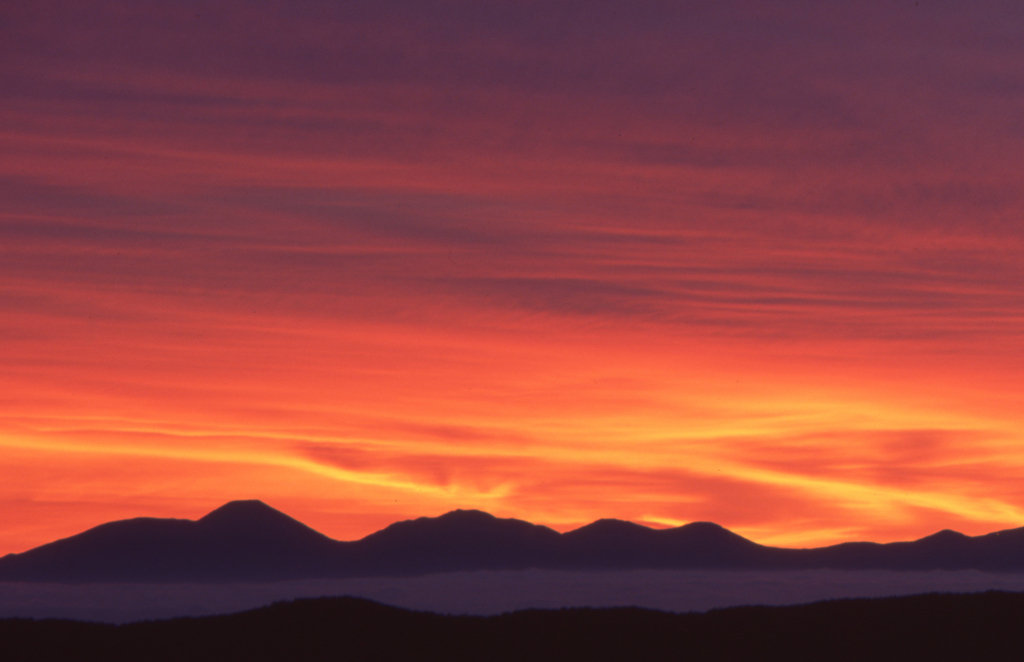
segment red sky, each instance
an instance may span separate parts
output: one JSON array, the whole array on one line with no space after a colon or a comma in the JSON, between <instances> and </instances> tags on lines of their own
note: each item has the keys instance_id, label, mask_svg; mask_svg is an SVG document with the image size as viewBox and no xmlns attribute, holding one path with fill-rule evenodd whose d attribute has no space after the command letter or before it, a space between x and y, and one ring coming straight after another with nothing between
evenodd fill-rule
<instances>
[{"instance_id":1,"label":"red sky","mask_svg":"<svg viewBox=\"0 0 1024 662\"><path fill-rule=\"evenodd\" d=\"M231 498L259 498L338 539L356 539L397 520L471 507L567 530L604 516L664 526L709 519L759 542L789 546L916 538L949 527L973 535L1024 524L1024 191L1020 156L1024 151L1024 11L1018 2L385 2L132 2L4 3L0 22L0 554L23 550L113 519L141 516L196 518Z\"/></svg>"}]
</instances>

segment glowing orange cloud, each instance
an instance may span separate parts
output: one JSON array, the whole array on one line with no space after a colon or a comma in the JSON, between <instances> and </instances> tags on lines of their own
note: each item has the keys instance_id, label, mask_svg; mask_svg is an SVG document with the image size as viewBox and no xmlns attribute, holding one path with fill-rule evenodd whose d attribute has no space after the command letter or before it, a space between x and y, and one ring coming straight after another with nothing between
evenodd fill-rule
<instances>
[{"instance_id":1,"label":"glowing orange cloud","mask_svg":"<svg viewBox=\"0 0 1024 662\"><path fill-rule=\"evenodd\" d=\"M999 40L964 41L964 54L948 54L945 37L962 17L831 8L796 15L725 2L716 10L654 2L614 17L599 6L585 17L561 2L529 14L515 3L475 9L452 3L395 3L398 13L267 3L209 17L205 2L183 9L111 1L65 15L67 7L3 9L17 58L0 58L5 83L0 112L0 485L0 553L19 551L111 519L146 515L196 518L230 498L261 498L338 539L358 538L398 519L473 507L567 529L607 516L666 526L709 519L761 542L789 545L912 538L950 527L972 534L1024 525L1021 323L1023 319L1019 99L995 80L1020 81L1017 52ZM978 8L973 29L986 36L1006 29ZM900 28L912 43L906 52L887 46Z\"/></svg>"}]
</instances>

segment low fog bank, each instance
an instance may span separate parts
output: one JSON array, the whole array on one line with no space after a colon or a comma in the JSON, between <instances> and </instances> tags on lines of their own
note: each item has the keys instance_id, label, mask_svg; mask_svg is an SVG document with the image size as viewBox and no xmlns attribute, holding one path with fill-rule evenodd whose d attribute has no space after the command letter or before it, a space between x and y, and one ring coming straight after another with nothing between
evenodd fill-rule
<instances>
[{"instance_id":1,"label":"low fog bank","mask_svg":"<svg viewBox=\"0 0 1024 662\"><path fill-rule=\"evenodd\" d=\"M517 571L449 573L410 578L375 578L293 581L262 584L98 584L76 585L21 583L0 583L0 617L55 617L118 623L150 619L230 613L295 598L346 595L362 597L401 607L451 614L491 615L524 608L597 607L630 605L678 612L699 611L738 605L789 605L834 598L890 596L934 592L1024 591L1024 574L991 574L973 570L916 572L815 570L792 572L717 571L672 571L578 572L529 570Z\"/></svg>"}]
</instances>

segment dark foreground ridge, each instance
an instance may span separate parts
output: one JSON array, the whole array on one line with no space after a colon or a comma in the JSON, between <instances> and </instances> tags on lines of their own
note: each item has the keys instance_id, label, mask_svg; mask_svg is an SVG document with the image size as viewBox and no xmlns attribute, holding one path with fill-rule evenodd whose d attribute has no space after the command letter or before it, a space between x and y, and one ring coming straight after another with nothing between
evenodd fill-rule
<instances>
[{"instance_id":1,"label":"dark foreground ridge","mask_svg":"<svg viewBox=\"0 0 1024 662\"><path fill-rule=\"evenodd\" d=\"M971 537L947 530L916 541L884 544L861 542L814 549L786 549L761 546L712 523L700 522L661 531L618 520L600 520L566 534L516 519L500 519L483 512L458 510L436 517L399 522L355 542L335 541L259 501L232 501L197 521L145 518L112 522L29 551L0 558L0 581L87 583L261 582L300 579L420 575L428 573L539 568L557 570L696 569L787 570L822 569L857 570L879 569L909 571L974 569L993 572L1024 572L1024 528Z\"/></svg>"},{"instance_id":2,"label":"dark foreground ridge","mask_svg":"<svg viewBox=\"0 0 1024 662\"><path fill-rule=\"evenodd\" d=\"M897 598L837 600L792 607L737 607L704 613L676 614L635 608L530 610L489 617L449 616L404 610L354 598L325 598L295 601L231 615L135 623L119 626L71 621L14 619L0 620L0 655L7 661L90 660L219 660L493 660L885 660L974 660L1015 659L1024 644L1024 594L992 592L966 595L932 594Z\"/></svg>"}]
</instances>

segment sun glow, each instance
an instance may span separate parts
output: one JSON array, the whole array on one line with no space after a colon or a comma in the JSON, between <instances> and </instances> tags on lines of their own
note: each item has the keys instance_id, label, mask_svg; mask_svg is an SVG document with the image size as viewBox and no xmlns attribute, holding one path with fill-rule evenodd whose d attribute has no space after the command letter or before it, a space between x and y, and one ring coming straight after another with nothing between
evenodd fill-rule
<instances>
[{"instance_id":1,"label":"sun glow","mask_svg":"<svg viewBox=\"0 0 1024 662\"><path fill-rule=\"evenodd\" d=\"M88 8L22 7L3 14L6 47L19 55L0 64L0 356L0 554L30 547L113 518L140 516L196 517L233 498L263 498L336 538L356 539L396 520L470 507L565 529L609 517L660 525L710 520L760 541L797 544L909 539L951 527L973 535L1024 524L1024 389L1020 152L1019 54L1002 32L1017 25L997 12L822 7L813 12L765 11L773 32L731 2L707 12L681 2L569 20L557 6L496 5L478 14L431 2L410 13L365 6L269 3L179 12L111 0ZM952 52L947 46L964 24L978 31Z\"/></svg>"}]
</instances>

